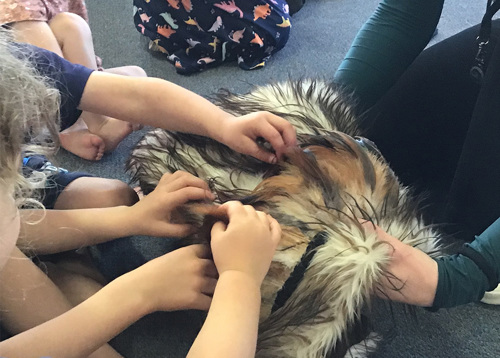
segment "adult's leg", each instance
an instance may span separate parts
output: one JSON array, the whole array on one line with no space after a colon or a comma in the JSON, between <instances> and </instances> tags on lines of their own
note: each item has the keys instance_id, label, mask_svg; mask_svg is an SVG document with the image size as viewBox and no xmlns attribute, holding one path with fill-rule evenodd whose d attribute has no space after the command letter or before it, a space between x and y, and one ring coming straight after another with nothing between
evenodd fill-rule
<instances>
[{"instance_id":1,"label":"adult's leg","mask_svg":"<svg viewBox=\"0 0 500 358\"><path fill-rule=\"evenodd\" d=\"M445 213L449 220L460 223L464 232L468 233L471 237L482 232L500 217L500 143L499 139L500 131L500 48L498 44L500 39L500 21L497 21L493 36L490 40L491 49L489 63L481 87L458 163L451 187Z\"/></svg>"},{"instance_id":2,"label":"adult's leg","mask_svg":"<svg viewBox=\"0 0 500 358\"><path fill-rule=\"evenodd\" d=\"M380 101L365 114L363 123L369 136L377 145L403 182L416 188L417 192L427 192L429 196L427 212L427 217L436 222L451 221L444 209L447 205L458 162L464 146L480 89L469 75L477 51L476 38L479 30L476 26L439 43L424 51ZM495 22L493 28L493 34L500 34L500 24ZM493 48L496 43L496 35L491 40ZM449 227L452 231L457 229Z\"/></svg>"},{"instance_id":3,"label":"adult's leg","mask_svg":"<svg viewBox=\"0 0 500 358\"><path fill-rule=\"evenodd\" d=\"M363 108L368 108L377 102L380 98L398 79L427 45L434 33L442 11L444 0L381 0L375 11L358 32L348 52L334 75L335 82L343 85L356 92L357 97L361 99Z\"/></svg>"}]
</instances>

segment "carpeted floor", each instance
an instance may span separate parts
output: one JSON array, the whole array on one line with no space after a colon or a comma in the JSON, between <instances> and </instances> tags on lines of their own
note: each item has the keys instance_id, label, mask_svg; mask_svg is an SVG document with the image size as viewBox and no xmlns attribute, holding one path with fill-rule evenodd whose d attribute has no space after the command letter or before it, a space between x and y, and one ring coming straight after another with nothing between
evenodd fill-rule
<instances>
[{"instance_id":1,"label":"carpeted floor","mask_svg":"<svg viewBox=\"0 0 500 358\"><path fill-rule=\"evenodd\" d=\"M150 76L160 77L176 83L202 95L208 95L223 87L238 92L246 91L253 85L266 83L270 81L302 77L322 77L331 78L359 28L376 7L377 0L307 0L305 6L292 19L292 30L291 37L286 47L272 58L264 69L251 72L245 72L232 63L187 77L176 74L173 66L160 56L151 54L147 49L147 41L135 30L132 19L132 2L116 0L87 0L96 51L104 60L105 67L135 64L144 68ZM388 358L395 357L461 357L465 358L500 357L500 307L475 304L433 313L418 308L415 315L409 315L401 306L394 306L392 310L377 302L375 309L374 329L386 338L383 345L374 356ZM113 345L128 358L161 357L183 357L200 324L200 314L196 312L179 312L154 314L138 322L114 340ZM128 180L123 170L123 164L131 148L142 133L135 133L122 143L116 151L97 163L88 163L62 151L59 155L59 163L71 170L84 170L100 176ZM439 32L432 42L441 40L463 29L480 22L486 4L486 0L448 0L439 25ZM158 241L150 242L144 238L143 249L157 249Z\"/></svg>"}]
</instances>

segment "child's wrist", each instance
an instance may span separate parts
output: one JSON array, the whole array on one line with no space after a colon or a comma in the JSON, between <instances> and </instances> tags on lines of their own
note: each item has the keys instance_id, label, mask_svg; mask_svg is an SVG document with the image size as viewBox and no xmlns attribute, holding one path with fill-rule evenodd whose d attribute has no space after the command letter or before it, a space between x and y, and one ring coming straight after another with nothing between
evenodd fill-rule
<instances>
[{"instance_id":1,"label":"child's wrist","mask_svg":"<svg viewBox=\"0 0 500 358\"><path fill-rule=\"evenodd\" d=\"M247 286L256 288L260 293L260 288L263 281L249 273L239 270L227 270L219 274L218 282L222 281L221 280L225 281L229 281L233 283L237 282Z\"/></svg>"},{"instance_id":2,"label":"child's wrist","mask_svg":"<svg viewBox=\"0 0 500 358\"><path fill-rule=\"evenodd\" d=\"M115 225L116 238L142 234L141 233L141 229L142 221L138 220L138 216L134 212L133 206L120 206L113 208L115 209L114 220L113 225Z\"/></svg>"},{"instance_id":3,"label":"child's wrist","mask_svg":"<svg viewBox=\"0 0 500 358\"><path fill-rule=\"evenodd\" d=\"M136 279L136 269L115 279L104 288L110 288L110 295L116 299L117 304L123 304L127 309L136 314L138 319L155 311L150 298L144 290L141 290L141 282Z\"/></svg>"},{"instance_id":4,"label":"child's wrist","mask_svg":"<svg viewBox=\"0 0 500 358\"><path fill-rule=\"evenodd\" d=\"M214 120L206 122L206 131L209 137L217 141L225 144L226 139L225 130L227 126L229 121L231 121L236 117L220 109L220 113L216 116Z\"/></svg>"}]
</instances>

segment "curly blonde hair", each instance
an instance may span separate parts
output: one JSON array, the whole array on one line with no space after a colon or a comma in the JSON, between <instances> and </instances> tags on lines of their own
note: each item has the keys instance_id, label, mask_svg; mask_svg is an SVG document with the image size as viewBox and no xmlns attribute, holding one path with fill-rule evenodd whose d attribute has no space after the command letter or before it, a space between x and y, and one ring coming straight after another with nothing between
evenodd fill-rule
<instances>
[{"instance_id":1,"label":"curly blonde hair","mask_svg":"<svg viewBox=\"0 0 500 358\"><path fill-rule=\"evenodd\" d=\"M21 54L21 49L13 45L11 41L11 34L6 30L0 28L0 185L10 192L14 192L16 198L25 203L29 199L31 190L44 181L41 177L24 178L21 172L21 161L23 153L30 151L46 154L53 154L59 147L58 137L59 119L59 92L49 84L48 80L38 74L28 60L31 55L25 53Z\"/></svg>"}]
</instances>

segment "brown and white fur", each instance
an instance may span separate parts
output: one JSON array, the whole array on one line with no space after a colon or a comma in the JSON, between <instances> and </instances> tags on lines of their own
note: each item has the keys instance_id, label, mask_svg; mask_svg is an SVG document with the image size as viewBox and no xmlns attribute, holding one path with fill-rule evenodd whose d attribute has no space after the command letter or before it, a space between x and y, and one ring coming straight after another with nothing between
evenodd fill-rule
<instances>
[{"instance_id":1,"label":"brown and white fur","mask_svg":"<svg viewBox=\"0 0 500 358\"><path fill-rule=\"evenodd\" d=\"M334 86L322 81L305 80L258 87L244 95L236 95L226 92L219 93L217 104L229 112L239 116L257 110L268 110L288 120L296 127L300 148L288 152L286 158L274 166L237 153L218 143L207 138L159 130L155 130L145 135L133 151L128 166L144 190L151 191L163 173L185 170L208 181L221 200L239 199L269 213L279 221L284 234L262 287L262 302L257 357L322 357L343 355L341 347L349 338L348 329L360 321L361 309L367 304L377 288L377 283L383 275L390 275L385 270L391 248L379 242L373 234L364 234L358 219L372 220L391 235L430 254L437 254L439 250L439 234L423 223L407 188L402 186L373 143L357 136L361 134L357 126L357 120L347 98ZM296 267L305 264L303 277L280 308L272 311L277 295ZM358 350L355 356L365 356L374 342L369 339ZM325 241L317 242L312 250L305 255L308 245L321 232ZM196 212L195 206L189 210Z\"/></svg>"}]
</instances>

